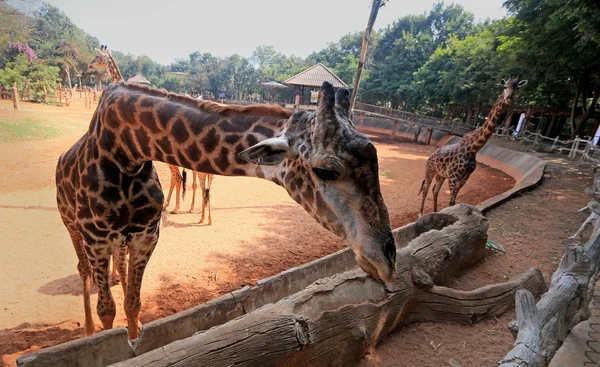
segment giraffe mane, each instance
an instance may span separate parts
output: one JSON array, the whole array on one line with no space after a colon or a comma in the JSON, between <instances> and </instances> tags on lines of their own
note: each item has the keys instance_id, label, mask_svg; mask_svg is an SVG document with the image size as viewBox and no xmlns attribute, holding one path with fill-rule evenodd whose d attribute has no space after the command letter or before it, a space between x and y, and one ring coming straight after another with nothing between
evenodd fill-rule
<instances>
[{"instance_id":1,"label":"giraffe mane","mask_svg":"<svg viewBox=\"0 0 600 367\"><path fill-rule=\"evenodd\" d=\"M272 104L257 104L245 106L243 105L228 105L211 101L200 101L184 95L170 92L135 83L130 83L122 81L117 84L129 90L139 91L157 97L161 97L211 113L223 116L245 116L275 118L289 118L293 113L278 105Z\"/></svg>"}]
</instances>

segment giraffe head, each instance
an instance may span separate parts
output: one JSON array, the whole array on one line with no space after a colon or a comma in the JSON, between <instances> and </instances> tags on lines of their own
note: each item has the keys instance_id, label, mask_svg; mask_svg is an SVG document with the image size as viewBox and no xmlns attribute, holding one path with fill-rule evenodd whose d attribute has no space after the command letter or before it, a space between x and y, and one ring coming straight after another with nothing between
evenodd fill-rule
<instances>
[{"instance_id":1,"label":"giraffe head","mask_svg":"<svg viewBox=\"0 0 600 367\"><path fill-rule=\"evenodd\" d=\"M89 69L94 69L102 67L107 67L109 63L109 54L106 45L101 45L101 49L96 49L96 57L89 65Z\"/></svg>"},{"instance_id":2,"label":"giraffe head","mask_svg":"<svg viewBox=\"0 0 600 367\"><path fill-rule=\"evenodd\" d=\"M507 80L502 80L500 85L504 87L504 91L502 97L506 103L510 103L515 92L526 85L528 81L524 80L518 81L518 77L514 78L511 77Z\"/></svg>"},{"instance_id":3,"label":"giraffe head","mask_svg":"<svg viewBox=\"0 0 600 367\"><path fill-rule=\"evenodd\" d=\"M291 197L303 206L324 227L341 237L354 251L358 264L373 277L392 283L396 277L395 265L396 249L389 221L388 212L381 195L378 172L378 162L376 148L366 136L356 131L349 117L349 91L341 88L336 92L330 83L324 82L320 90L316 112L299 111L289 118L280 136L266 139L250 147L239 154L240 158L260 165L260 170L270 176L272 180L286 188Z\"/></svg>"}]
</instances>

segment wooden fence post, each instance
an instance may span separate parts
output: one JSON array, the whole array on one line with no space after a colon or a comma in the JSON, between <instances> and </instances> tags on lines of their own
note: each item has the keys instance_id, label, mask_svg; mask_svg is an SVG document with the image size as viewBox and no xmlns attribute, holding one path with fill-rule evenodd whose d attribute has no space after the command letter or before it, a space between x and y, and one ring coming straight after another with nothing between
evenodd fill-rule
<instances>
[{"instance_id":1,"label":"wooden fence post","mask_svg":"<svg viewBox=\"0 0 600 367\"><path fill-rule=\"evenodd\" d=\"M13 82L13 108L16 112L18 109L18 97L17 86L16 82Z\"/></svg>"},{"instance_id":2,"label":"wooden fence post","mask_svg":"<svg viewBox=\"0 0 600 367\"><path fill-rule=\"evenodd\" d=\"M558 138L560 137L556 136L556 138L554 140L553 144L551 148L551 152L553 152L558 141Z\"/></svg>"},{"instance_id":3,"label":"wooden fence post","mask_svg":"<svg viewBox=\"0 0 600 367\"><path fill-rule=\"evenodd\" d=\"M360 114L359 125L359 130L363 129L364 123L365 114L363 113Z\"/></svg>"}]
</instances>

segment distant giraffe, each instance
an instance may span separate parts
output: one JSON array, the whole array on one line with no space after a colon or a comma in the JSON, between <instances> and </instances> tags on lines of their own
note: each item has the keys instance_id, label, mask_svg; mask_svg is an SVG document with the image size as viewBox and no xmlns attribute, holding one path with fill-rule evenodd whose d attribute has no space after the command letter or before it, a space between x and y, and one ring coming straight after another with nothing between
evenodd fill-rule
<instances>
[{"instance_id":1,"label":"distant giraffe","mask_svg":"<svg viewBox=\"0 0 600 367\"><path fill-rule=\"evenodd\" d=\"M107 68L114 83L124 80L116 62L112 56L106 45L101 45L101 49L96 49L96 58L89 64L89 68L92 69L103 67ZM171 176L169 193L165 202L164 210L166 210L170 202L172 194L174 188L176 188L176 203L175 207L171 212L172 214L176 214L180 207L180 192L183 185L183 190L182 195L185 196L185 178L179 171L179 167L174 165L168 164ZM113 279L116 279L116 272L113 272Z\"/></svg>"},{"instance_id":2,"label":"distant giraffe","mask_svg":"<svg viewBox=\"0 0 600 367\"><path fill-rule=\"evenodd\" d=\"M477 129L464 135L459 143L441 147L431 155L427 161L425 176L419 194L423 194L419 215L422 216L425 202L430 185L434 177L436 182L433 188L433 211L437 212L437 201L439 192L444 181L448 179L451 193L449 202L450 206L455 205L456 196L476 167L476 154L482 148L492 135L504 107L510 103L515 92L527 84L527 80L519 81L510 77L508 81L502 80L501 85L505 88L491 109L484 125Z\"/></svg>"},{"instance_id":3,"label":"distant giraffe","mask_svg":"<svg viewBox=\"0 0 600 367\"><path fill-rule=\"evenodd\" d=\"M348 89L340 89L336 92L330 83L322 83L315 112L299 111L294 114L278 106L262 105L238 106L198 100L136 84L119 82L108 86L100 100L87 132L68 150L61 155L56 168L57 204L62 219L70 235L79 260L78 268L83 284L86 336L95 332L91 311L90 292L90 275L94 278L98 291L97 312L105 330L112 328L117 309L108 283L109 259L117 249L125 248L129 255L128 267L121 261L118 267L125 295L124 305L130 340L138 337L138 317L141 307L140 293L144 272L157 243L164 196L153 161L162 161L192 170L220 175L256 177L272 181L280 186L325 228L342 238L353 250L358 265L373 277L391 283L396 280L396 249L388 214L380 189L376 147L366 136L356 131L350 119Z\"/></svg>"}]
</instances>

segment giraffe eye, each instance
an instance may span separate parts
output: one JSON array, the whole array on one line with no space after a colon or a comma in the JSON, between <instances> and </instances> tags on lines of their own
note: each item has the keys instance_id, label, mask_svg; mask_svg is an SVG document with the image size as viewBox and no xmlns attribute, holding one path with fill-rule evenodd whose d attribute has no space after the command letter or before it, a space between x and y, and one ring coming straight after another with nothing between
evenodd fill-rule
<instances>
[{"instance_id":1,"label":"giraffe eye","mask_svg":"<svg viewBox=\"0 0 600 367\"><path fill-rule=\"evenodd\" d=\"M316 168L312 168L312 170L318 178L324 181L334 181L338 179L340 175L338 172L329 168L321 167L314 167Z\"/></svg>"}]
</instances>

